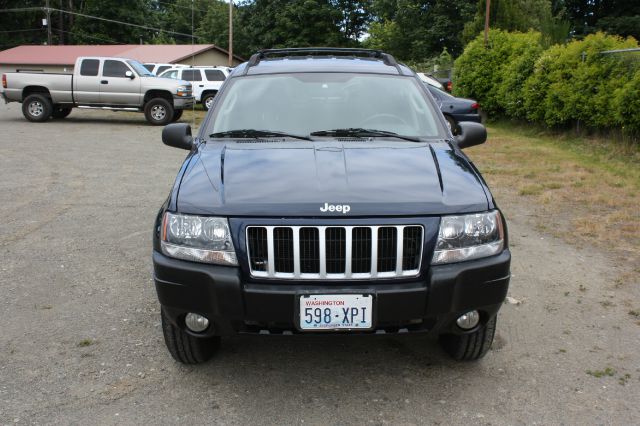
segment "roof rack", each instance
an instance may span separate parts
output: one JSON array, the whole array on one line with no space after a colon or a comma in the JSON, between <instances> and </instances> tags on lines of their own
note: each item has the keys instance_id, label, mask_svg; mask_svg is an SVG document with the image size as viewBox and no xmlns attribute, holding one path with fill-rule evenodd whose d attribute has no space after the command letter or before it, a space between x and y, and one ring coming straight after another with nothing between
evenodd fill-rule
<instances>
[{"instance_id":1,"label":"roof rack","mask_svg":"<svg viewBox=\"0 0 640 426\"><path fill-rule=\"evenodd\" d=\"M401 68L393 56L379 50L370 49L348 48L314 47L306 47L302 48L287 48L267 49L261 50L251 56L244 70L244 76L248 73L250 67L256 66L261 60L269 57L278 56L286 57L289 56L319 56L324 55L364 57L382 59L383 63L386 65L395 67L401 76L403 73Z\"/></svg>"}]
</instances>

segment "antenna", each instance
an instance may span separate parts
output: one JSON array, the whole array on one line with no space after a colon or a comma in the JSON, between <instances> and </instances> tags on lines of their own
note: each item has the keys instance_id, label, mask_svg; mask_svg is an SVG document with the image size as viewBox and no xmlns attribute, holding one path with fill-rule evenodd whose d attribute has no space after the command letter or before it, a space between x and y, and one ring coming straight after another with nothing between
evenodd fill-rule
<instances>
[{"instance_id":1,"label":"antenna","mask_svg":"<svg viewBox=\"0 0 640 426\"><path fill-rule=\"evenodd\" d=\"M195 60L194 37L194 0L192 0L191 3L191 54L192 52L191 59L191 67L193 68L195 64ZM192 127L195 128L195 96L192 105ZM192 96L194 96L193 91L192 92Z\"/></svg>"}]
</instances>

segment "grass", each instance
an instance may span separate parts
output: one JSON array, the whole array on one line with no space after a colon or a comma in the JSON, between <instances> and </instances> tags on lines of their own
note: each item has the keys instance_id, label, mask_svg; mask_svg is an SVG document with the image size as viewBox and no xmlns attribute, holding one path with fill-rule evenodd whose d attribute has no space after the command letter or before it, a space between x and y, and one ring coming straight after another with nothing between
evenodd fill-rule
<instances>
[{"instance_id":1,"label":"grass","mask_svg":"<svg viewBox=\"0 0 640 426\"><path fill-rule=\"evenodd\" d=\"M486 144L466 150L468 154L481 171L491 187L498 201L526 206L526 214L535 216L538 228L578 245L595 246L612 251L627 259L630 265L640 263L640 146L631 144L615 143L600 139L553 135L539 130L503 122L488 125L489 138Z\"/></svg>"},{"instance_id":2,"label":"grass","mask_svg":"<svg viewBox=\"0 0 640 426\"><path fill-rule=\"evenodd\" d=\"M96 342L94 340L90 339L83 339L76 345L79 347L87 347L92 345Z\"/></svg>"},{"instance_id":3,"label":"grass","mask_svg":"<svg viewBox=\"0 0 640 426\"><path fill-rule=\"evenodd\" d=\"M201 106L197 105L194 110L185 110L179 122L190 123L193 131L195 135L195 133L206 115L206 111L203 110Z\"/></svg>"},{"instance_id":4,"label":"grass","mask_svg":"<svg viewBox=\"0 0 640 426\"><path fill-rule=\"evenodd\" d=\"M616 370L610 367L607 367L603 370L587 370L587 372L586 373L594 377L599 378L603 377L608 376L610 377L615 375L616 374Z\"/></svg>"}]
</instances>

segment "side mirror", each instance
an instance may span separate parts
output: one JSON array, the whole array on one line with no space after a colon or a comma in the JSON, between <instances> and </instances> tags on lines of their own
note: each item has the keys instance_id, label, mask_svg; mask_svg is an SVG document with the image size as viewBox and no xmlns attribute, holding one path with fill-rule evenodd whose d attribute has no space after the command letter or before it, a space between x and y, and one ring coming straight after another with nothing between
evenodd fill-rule
<instances>
[{"instance_id":1,"label":"side mirror","mask_svg":"<svg viewBox=\"0 0 640 426\"><path fill-rule=\"evenodd\" d=\"M190 124L185 123L173 123L165 126L162 132L162 140L165 145L186 150L191 150L193 146L193 141Z\"/></svg>"},{"instance_id":2,"label":"side mirror","mask_svg":"<svg viewBox=\"0 0 640 426\"><path fill-rule=\"evenodd\" d=\"M134 77L134 75L132 71L129 70L125 72L125 76L131 79L135 78Z\"/></svg>"},{"instance_id":3,"label":"side mirror","mask_svg":"<svg viewBox=\"0 0 640 426\"><path fill-rule=\"evenodd\" d=\"M487 138L487 133L486 129L482 124L474 122L458 122L459 134L454 139L460 149L464 149L473 146L483 144Z\"/></svg>"}]
</instances>

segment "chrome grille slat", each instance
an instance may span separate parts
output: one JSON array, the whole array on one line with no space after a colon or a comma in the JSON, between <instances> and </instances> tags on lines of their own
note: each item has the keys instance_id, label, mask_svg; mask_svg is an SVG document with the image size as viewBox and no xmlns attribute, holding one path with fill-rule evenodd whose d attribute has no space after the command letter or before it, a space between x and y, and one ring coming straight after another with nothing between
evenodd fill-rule
<instances>
[{"instance_id":1,"label":"chrome grille slat","mask_svg":"<svg viewBox=\"0 0 640 426\"><path fill-rule=\"evenodd\" d=\"M251 225L246 228L246 247L251 275L255 277L306 280L345 280L382 279L417 276L420 270L424 237L424 231L422 225L328 226L277 226Z\"/></svg>"},{"instance_id":2,"label":"chrome grille slat","mask_svg":"<svg viewBox=\"0 0 640 426\"><path fill-rule=\"evenodd\" d=\"M269 276L273 276L275 272L274 251L273 230L275 227L271 226L266 227L267 231L267 249L268 271Z\"/></svg>"},{"instance_id":3,"label":"chrome grille slat","mask_svg":"<svg viewBox=\"0 0 640 426\"><path fill-rule=\"evenodd\" d=\"M371 229L371 277L374 278L377 276L378 250L378 234L379 226L372 226Z\"/></svg>"},{"instance_id":4,"label":"chrome grille slat","mask_svg":"<svg viewBox=\"0 0 640 426\"><path fill-rule=\"evenodd\" d=\"M352 237L353 227L349 226L344 226L345 232L345 279L351 279L352 261Z\"/></svg>"},{"instance_id":5,"label":"chrome grille slat","mask_svg":"<svg viewBox=\"0 0 640 426\"><path fill-rule=\"evenodd\" d=\"M294 268L294 277L299 279L300 275L300 248L299 237L300 227L296 226L295 227L291 227L293 231L293 246Z\"/></svg>"},{"instance_id":6,"label":"chrome grille slat","mask_svg":"<svg viewBox=\"0 0 640 426\"><path fill-rule=\"evenodd\" d=\"M404 226L396 226L396 236L397 240L396 245L396 269L395 271L396 275L402 275L403 257L404 233Z\"/></svg>"},{"instance_id":7,"label":"chrome grille slat","mask_svg":"<svg viewBox=\"0 0 640 426\"><path fill-rule=\"evenodd\" d=\"M325 236L326 227L322 226L318 227L319 232L319 264L320 270L319 274L321 279L326 278L326 243Z\"/></svg>"}]
</instances>

